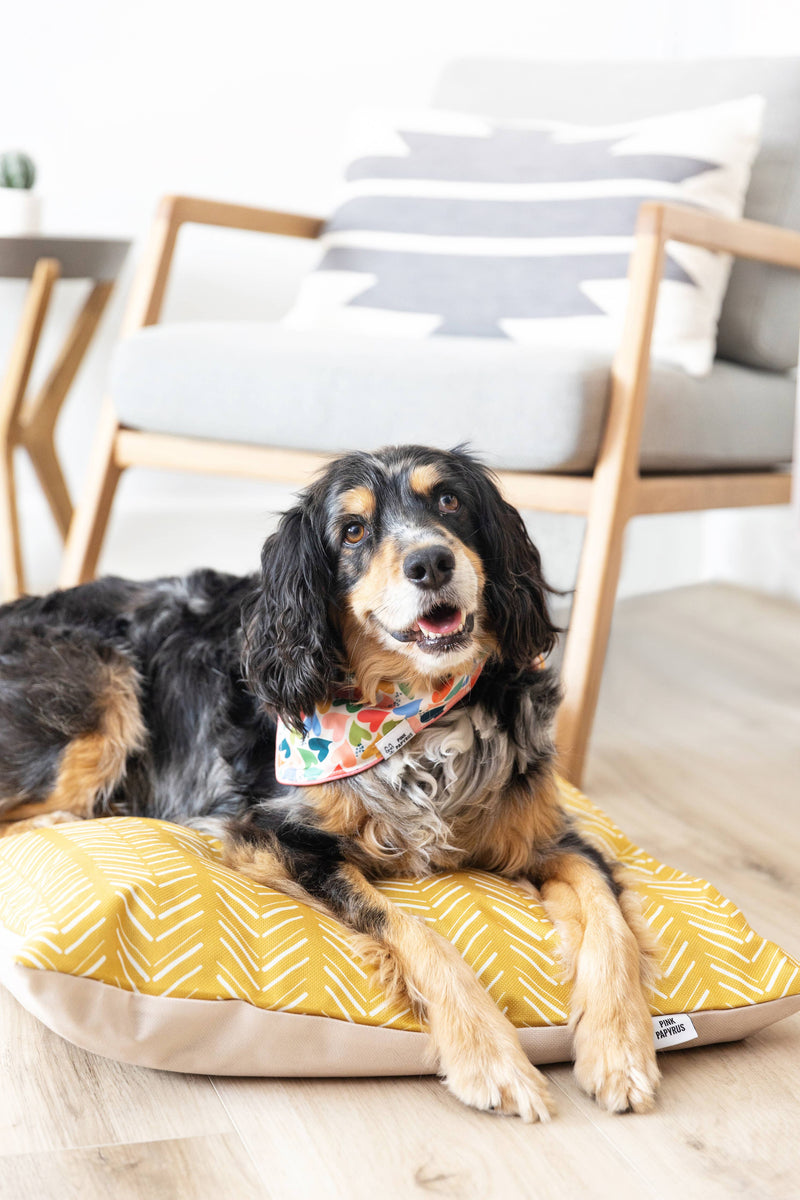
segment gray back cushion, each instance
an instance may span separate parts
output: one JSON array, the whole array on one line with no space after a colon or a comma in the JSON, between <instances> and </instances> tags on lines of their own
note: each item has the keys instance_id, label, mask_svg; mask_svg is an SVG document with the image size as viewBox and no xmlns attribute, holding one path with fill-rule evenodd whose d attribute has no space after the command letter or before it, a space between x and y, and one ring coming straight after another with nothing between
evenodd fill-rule
<instances>
[{"instance_id":1,"label":"gray back cushion","mask_svg":"<svg viewBox=\"0 0 800 1200\"><path fill-rule=\"evenodd\" d=\"M635 62L546 62L488 59L457 59L444 70L433 100L438 107L502 118L539 118L598 124L637 119L701 106L756 93L767 101L761 150L753 167L744 216L800 231L800 58ZM800 325L800 273L740 259L734 264L719 324L718 356L756 367L785 371L797 363Z\"/></svg>"}]
</instances>

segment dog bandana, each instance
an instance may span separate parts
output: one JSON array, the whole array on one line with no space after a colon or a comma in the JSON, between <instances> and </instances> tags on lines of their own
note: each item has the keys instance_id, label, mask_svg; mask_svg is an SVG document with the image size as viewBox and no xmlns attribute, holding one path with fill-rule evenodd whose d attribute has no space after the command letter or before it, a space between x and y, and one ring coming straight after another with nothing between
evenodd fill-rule
<instances>
[{"instance_id":1,"label":"dog bandana","mask_svg":"<svg viewBox=\"0 0 800 1200\"><path fill-rule=\"evenodd\" d=\"M437 720L468 694L481 673L486 660L482 660L471 674L449 679L437 690L417 695L405 684L381 682L375 705L366 705L354 691L328 700L305 719L302 735L278 720L276 750L276 776L280 784L299 786L319 784L364 771L391 756L419 732Z\"/></svg>"}]
</instances>

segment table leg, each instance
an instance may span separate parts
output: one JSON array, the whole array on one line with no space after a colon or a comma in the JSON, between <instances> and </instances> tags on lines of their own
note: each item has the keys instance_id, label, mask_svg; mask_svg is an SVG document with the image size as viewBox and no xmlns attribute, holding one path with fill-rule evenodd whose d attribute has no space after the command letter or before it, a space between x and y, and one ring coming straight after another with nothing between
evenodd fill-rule
<instances>
[{"instance_id":1,"label":"table leg","mask_svg":"<svg viewBox=\"0 0 800 1200\"><path fill-rule=\"evenodd\" d=\"M41 259L36 263L5 375L0 386L0 567L2 571L0 594L4 600L15 599L24 588L14 474L13 452L20 439L20 415L31 370L49 305L53 286L60 274L59 263L52 259Z\"/></svg>"},{"instance_id":2,"label":"table leg","mask_svg":"<svg viewBox=\"0 0 800 1200\"><path fill-rule=\"evenodd\" d=\"M24 406L20 422L22 443L29 453L44 493L62 537L66 538L72 516L72 504L54 445L55 426L64 400L72 384L108 302L113 286L112 282L99 282L94 285L66 338L58 357L40 392Z\"/></svg>"}]
</instances>

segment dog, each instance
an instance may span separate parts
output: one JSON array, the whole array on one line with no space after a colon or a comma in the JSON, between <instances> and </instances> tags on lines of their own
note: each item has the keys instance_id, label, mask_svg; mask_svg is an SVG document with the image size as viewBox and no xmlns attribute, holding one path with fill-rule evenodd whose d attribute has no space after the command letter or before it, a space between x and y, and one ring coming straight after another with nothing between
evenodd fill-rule
<instances>
[{"instance_id":1,"label":"dog","mask_svg":"<svg viewBox=\"0 0 800 1200\"><path fill-rule=\"evenodd\" d=\"M514 1031L452 944L390 902L373 884L380 878L471 868L495 872L533 887L558 931L571 1004L576 1076L581 1086L610 1111L645 1111L653 1105L658 1078L648 1000L654 952L638 903L621 870L578 832L558 799L551 728L560 693L556 676L542 661L556 640L539 556L518 512L504 500L489 471L467 452L402 446L339 457L304 491L263 547L260 574L240 578L207 570L146 583L107 578L43 597L25 597L0 609L0 832L7 834L61 821L120 814L158 818L213 832L222 838L226 865L336 918L348 928L355 952L378 967L387 989L411 1002L429 1033L441 1077L451 1092L469 1106L546 1121L553 1109L545 1078L528 1061Z\"/></svg>"}]
</instances>

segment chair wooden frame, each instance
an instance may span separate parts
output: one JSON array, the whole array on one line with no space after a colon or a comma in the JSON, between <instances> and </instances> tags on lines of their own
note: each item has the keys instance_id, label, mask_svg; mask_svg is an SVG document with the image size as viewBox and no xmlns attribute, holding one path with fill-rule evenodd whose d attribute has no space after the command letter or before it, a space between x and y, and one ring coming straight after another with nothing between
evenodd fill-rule
<instances>
[{"instance_id":1,"label":"chair wooden frame","mask_svg":"<svg viewBox=\"0 0 800 1200\"><path fill-rule=\"evenodd\" d=\"M648 202L640 208L629 272L630 294L623 332L612 366L608 417L593 476L500 472L500 482L507 497L520 508L583 514L587 523L563 664L564 696L557 732L561 770L574 784L580 782L599 691L628 521L634 515L789 503L791 480L789 471L642 475L639 470L639 452L648 385L651 337L667 241L675 241L800 270L800 233L747 220L733 220L672 204ZM122 427L109 400L105 404L82 499L75 512L65 549L60 585L72 586L94 576L116 488L122 471L133 465L236 475L286 482L302 482L329 459L325 454L165 435ZM195 223L307 238L318 238L324 222L318 218L173 195L162 200L129 303L123 332L128 334L159 320L178 234L184 224Z\"/></svg>"}]
</instances>

